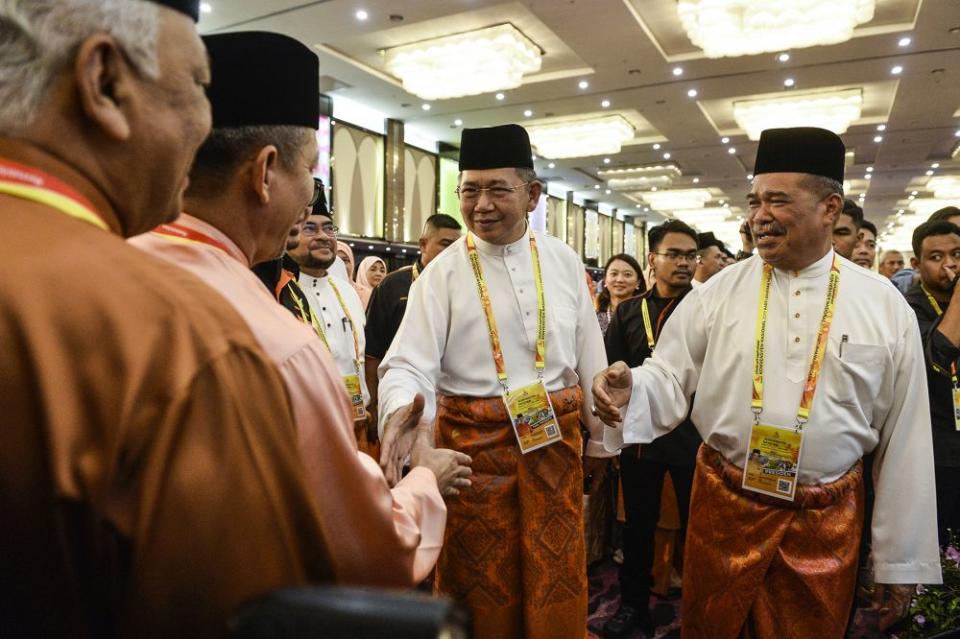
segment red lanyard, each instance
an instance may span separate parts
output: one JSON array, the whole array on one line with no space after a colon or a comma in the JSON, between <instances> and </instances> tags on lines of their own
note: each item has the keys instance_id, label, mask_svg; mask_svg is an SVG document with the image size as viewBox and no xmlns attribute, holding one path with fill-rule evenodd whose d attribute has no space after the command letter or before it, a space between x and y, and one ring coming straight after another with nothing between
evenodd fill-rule
<instances>
[{"instance_id":1,"label":"red lanyard","mask_svg":"<svg viewBox=\"0 0 960 639\"><path fill-rule=\"evenodd\" d=\"M109 232L109 227L95 211L95 207L87 199L74 189L55 177L31 167L0 158L0 192L27 200L44 204L60 212Z\"/></svg>"},{"instance_id":2,"label":"red lanyard","mask_svg":"<svg viewBox=\"0 0 960 639\"><path fill-rule=\"evenodd\" d=\"M176 223L171 223L158 226L151 232L171 239L185 242L200 243L215 247L230 255L230 252L226 245L200 232Z\"/></svg>"}]
</instances>

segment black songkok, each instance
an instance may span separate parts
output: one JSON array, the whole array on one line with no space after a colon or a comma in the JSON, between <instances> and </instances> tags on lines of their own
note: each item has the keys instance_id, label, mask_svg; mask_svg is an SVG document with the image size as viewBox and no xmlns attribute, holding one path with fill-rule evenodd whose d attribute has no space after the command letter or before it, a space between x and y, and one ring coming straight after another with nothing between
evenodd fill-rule
<instances>
[{"instance_id":1,"label":"black songkok","mask_svg":"<svg viewBox=\"0 0 960 639\"><path fill-rule=\"evenodd\" d=\"M320 114L319 89L319 58L312 50L295 39L281 34L265 32L233 32L202 37L210 56L212 81L207 93L212 108L214 128L287 125L318 129Z\"/></svg>"},{"instance_id":2,"label":"black songkok","mask_svg":"<svg viewBox=\"0 0 960 639\"><path fill-rule=\"evenodd\" d=\"M192 18L195 23L199 20L199 14L200 0L151 0L156 4L164 6L185 14Z\"/></svg>"},{"instance_id":3,"label":"black songkok","mask_svg":"<svg viewBox=\"0 0 960 639\"><path fill-rule=\"evenodd\" d=\"M466 129L462 131L459 165L459 171L502 168L526 168L533 169L532 151L527 131L521 126L514 124L493 127Z\"/></svg>"},{"instance_id":4,"label":"black songkok","mask_svg":"<svg viewBox=\"0 0 960 639\"><path fill-rule=\"evenodd\" d=\"M761 134L755 165L754 174L791 172L817 175L843 182L845 158L845 147L840 137L834 133L825 129L809 127L766 129Z\"/></svg>"}]
</instances>

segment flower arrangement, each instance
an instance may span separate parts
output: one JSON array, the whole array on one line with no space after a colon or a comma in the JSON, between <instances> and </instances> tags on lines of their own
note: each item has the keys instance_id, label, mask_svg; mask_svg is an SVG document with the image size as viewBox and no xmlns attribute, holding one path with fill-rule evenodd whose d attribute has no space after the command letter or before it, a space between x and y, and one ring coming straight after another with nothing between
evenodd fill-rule
<instances>
[{"instance_id":1,"label":"flower arrangement","mask_svg":"<svg viewBox=\"0 0 960 639\"><path fill-rule=\"evenodd\" d=\"M918 586L910 608L911 621L904 637L909 639L942 636L949 631L960 629L960 535L952 531L948 545L941 548L941 564L944 584L933 586Z\"/></svg>"}]
</instances>

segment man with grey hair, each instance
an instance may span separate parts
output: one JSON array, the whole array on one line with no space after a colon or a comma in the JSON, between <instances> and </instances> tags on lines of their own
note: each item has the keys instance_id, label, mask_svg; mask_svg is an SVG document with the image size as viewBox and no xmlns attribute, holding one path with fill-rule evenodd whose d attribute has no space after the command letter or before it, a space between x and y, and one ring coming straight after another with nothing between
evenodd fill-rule
<instances>
[{"instance_id":1,"label":"man with grey hair","mask_svg":"<svg viewBox=\"0 0 960 639\"><path fill-rule=\"evenodd\" d=\"M166 0L6 0L0 4L0 353L0 509L5 514L0 544L0 624L9 636L220 636L237 605L268 590L334 577L298 451L285 387L240 317L214 291L186 272L136 250L122 239L176 218L192 157L211 127L204 87L209 75L204 47L196 32L197 2Z\"/></svg>"},{"instance_id":2,"label":"man with grey hair","mask_svg":"<svg viewBox=\"0 0 960 639\"><path fill-rule=\"evenodd\" d=\"M817 128L767 129L761 134L748 205L748 221L759 253L689 293L666 324L654 355L635 369L618 361L594 380L596 410L609 426L604 443L611 448L648 443L674 429L689 413L705 441L698 454L685 549L682 630L685 639L734 639L745 634L762 637L844 637L853 599L864 510L863 456L873 453L875 500L872 522L874 602L883 630L906 614L916 583L940 583L930 416L926 394L916 392L916 381L925 379L924 355L914 312L884 278L839 257L831 245L835 221L841 210L845 146L836 134Z\"/></svg>"}]
</instances>

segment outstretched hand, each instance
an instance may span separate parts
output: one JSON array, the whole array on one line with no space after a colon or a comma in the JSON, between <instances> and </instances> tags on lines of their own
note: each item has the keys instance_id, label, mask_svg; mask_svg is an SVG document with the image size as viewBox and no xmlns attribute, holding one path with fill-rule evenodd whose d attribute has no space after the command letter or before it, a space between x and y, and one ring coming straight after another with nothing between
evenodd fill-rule
<instances>
[{"instance_id":1,"label":"outstretched hand","mask_svg":"<svg viewBox=\"0 0 960 639\"><path fill-rule=\"evenodd\" d=\"M417 393L411 403L393 412L387 419L384 425L380 460L380 464L389 485L394 487L401 478L404 464L412 452L418 433L418 425L422 417L425 404L423 394Z\"/></svg>"},{"instance_id":2,"label":"outstretched hand","mask_svg":"<svg viewBox=\"0 0 960 639\"><path fill-rule=\"evenodd\" d=\"M613 364L595 376L592 389L594 405L594 413L606 424L613 427L619 426L623 418L621 408L627 404L631 395L633 382L630 368L624 362L620 361Z\"/></svg>"},{"instance_id":3,"label":"outstretched hand","mask_svg":"<svg viewBox=\"0 0 960 639\"><path fill-rule=\"evenodd\" d=\"M436 449L433 444L434 439L433 430L429 424L422 423L416 428L417 434L411 457L411 463L413 467L421 466L429 469L435 474L440 492L444 496L458 495L460 490L470 486L472 482L469 478L472 473L470 466L472 459L466 454L448 449Z\"/></svg>"}]
</instances>

